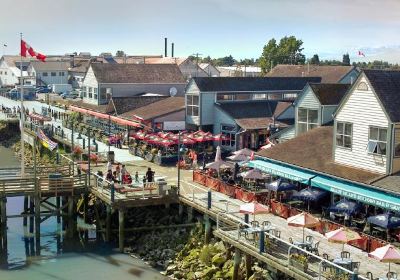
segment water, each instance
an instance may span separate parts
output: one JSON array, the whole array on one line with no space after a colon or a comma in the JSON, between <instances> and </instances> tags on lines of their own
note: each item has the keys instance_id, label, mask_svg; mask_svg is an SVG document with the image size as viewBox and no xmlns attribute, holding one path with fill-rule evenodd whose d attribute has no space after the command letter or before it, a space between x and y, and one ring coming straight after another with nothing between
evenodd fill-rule
<instances>
[{"instance_id":1,"label":"water","mask_svg":"<svg viewBox=\"0 0 400 280\"><path fill-rule=\"evenodd\" d=\"M38 280L44 280L48 279L61 280L116 279L121 280L128 279L132 280L139 279L164 279L163 276L140 260L118 252L109 246L102 244L97 244L93 241L86 243L77 240L70 245L63 238L64 234L57 222L56 217L52 217L41 223L40 255L36 256L36 251L33 236L23 224L23 218L8 218L8 254L6 260L0 261L0 280L17 280L21 279ZM11 150L0 146L0 167L18 167L19 163ZM20 214L23 210L23 197L8 198L7 205L7 215ZM90 229L90 225L82 225L82 226Z\"/></svg>"}]
</instances>

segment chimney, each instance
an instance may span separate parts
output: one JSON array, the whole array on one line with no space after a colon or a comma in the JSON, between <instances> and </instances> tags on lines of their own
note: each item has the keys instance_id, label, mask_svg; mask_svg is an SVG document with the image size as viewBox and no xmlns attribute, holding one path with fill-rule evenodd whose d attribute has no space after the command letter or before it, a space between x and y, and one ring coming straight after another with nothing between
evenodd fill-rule
<instances>
[{"instance_id":1,"label":"chimney","mask_svg":"<svg viewBox=\"0 0 400 280\"><path fill-rule=\"evenodd\" d=\"M165 52L164 57L167 57L167 38L163 38L165 39Z\"/></svg>"},{"instance_id":2,"label":"chimney","mask_svg":"<svg viewBox=\"0 0 400 280\"><path fill-rule=\"evenodd\" d=\"M171 57L174 57L174 43L172 43L171 46Z\"/></svg>"},{"instance_id":3,"label":"chimney","mask_svg":"<svg viewBox=\"0 0 400 280\"><path fill-rule=\"evenodd\" d=\"M74 54L70 55L70 68L73 68L74 66L74 55L72 55Z\"/></svg>"}]
</instances>

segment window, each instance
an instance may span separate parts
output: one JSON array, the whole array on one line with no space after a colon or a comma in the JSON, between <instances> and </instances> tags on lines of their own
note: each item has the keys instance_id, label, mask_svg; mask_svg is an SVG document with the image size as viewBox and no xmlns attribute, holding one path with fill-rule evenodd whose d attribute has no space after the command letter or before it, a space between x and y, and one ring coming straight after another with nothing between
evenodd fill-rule
<instances>
[{"instance_id":1,"label":"window","mask_svg":"<svg viewBox=\"0 0 400 280\"><path fill-rule=\"evenodd\" d=\"M394 156L396 157L400 157L400 128L396 128L395 130L394 141Z\"/></svg>"},{"instance_id":2,"label":"window","mask_svg":"<svg viewBox=\"0 0 400 280\"><path fill-rule=\"evenodd\" d=\"M368 85L364 82L360 82L357 87L357 90L364 91L368 91Z\"/></svg>"},{"instance_id":3,"label":"window","mask_svg":"<svg viewBox=\"0 0 400 280\"><path fill-rule=\"evenodd\" d=\"M4 75L7 75L7 71L4 71Z\"/></svg>"},{"instance_id":4,"label":"window","mask_svg":"<svg viewBox=\"0 0 400 280\"><path fill-rule=\"evenodd\" d=\"M0 71L0 75L2 75L2 71Z\"/></svg>"},{"instance_id":5,"label":"window","mask_svg":"<svg viewBox=\"0 0 400 280\"><path fill-rule=\"evenodd\" d=\"M92 98L92 87L88 87L88 94L89 98Z\"/></svg>"},{"instance_id":6,"label":"window","mask_svg":"<svg viewBox=\"0 0 400 280\"><path fill-rule=\"evenodd\" d=\"M65 76L65 72L59 72L59 76Z\"/></svg>"},{"instance_id":7,"label":"window","mask_svg":"<svg viewBox=\"0 0 400 280\"><path fill-rule=\"evenodd\" d=\"M297 98L297 93L285 93L283 99L286 100L293 100Z\"/></svg>"},{"instance_id":8,"label":"window","mask_svg":"<svg viewBox=\"0 0 400 280\"><path fill-rule=\"evenodd\" d=\"M197 95L186 95L186 114L189 116L199 116L199 96Z\"/></svg>"},{"instance_id":9,"label":"window","mask_svg":"<svg viewBox=\"0 0 400 280\"><path fill-rule=\"evenodd\" d=\"M318 126L318 110L314 110L302 108L299 108L298 111L298 122L297 120L298 126L298 133L300 134L312 129Z\"/></svg>"},{"instance_id":10,"label":"window","mask_svg":"<svg viewBox=\"0 0 400 280\"><path fill-rule=\"evenodd\" d=\"M339 146L346 148L352 148L352 123L338 122L337 121L336 136L336 145Z\"/></svg>"},{"instance_id":11,"label":"window","mask_svg":"<svg viewBox=\"0 0 400 280\"><path fill-rule=\"evenodd\" d=\"M385 128L371 127L369 129L369 139L367 147L368 153L382 155L386 155L387 137L387 129Z\"/></svg>"},{"instance_id":12,"label":"window","mask_svg":"<svg viewBox=\"0 0 400 280\"><path fill-rule=\"evenodd\" d=\"M236 134L235 126L231 125L225 125L221 124L221 134L228 137L226 138L229 140L222 140L221 143L222 146L235 147L235 132Z\"/></svg>"},{"instance_id":13,"label":"window","mask_svg":"<svg viewBox=\"0 0 400 280\"><path fill-rule=\"evenodd\" d=\"M273 93L266 95L268 96L268 100L281 100L282 98L282 94L278 93Z\"/></svg>"},{"instance_id":14,"label":"window","mask_svg":"<svg viewBox=\"0 0 400 280\"><path fill-rule=\"evenodd\" d=\"M234 94L227 94L217 93L217 101L221 101L234 100Z\"/></svg>"},{"instance_id":15,"label":"window","mask_svg":"<svg viewBox=\"0 0 400 280\"><path fill-rule=\"evenodd\" d=\"M56 72L51 72L51 76L56 76Z\"/></svg>"},{"instance_id":16,"label":"window","mask_svg":"<svg viewBox=\"0 0 400 280\"><path fill-rule=\"evenodd\" d=\"M81 90L82 88L82 97L87 97L86 88L87 87L82 86Z\"/></svg>"},{"instance_id":17,"label":"window","mask_svg":"<svg viewBox=\"0 0 400 280\"><path fill-rule=\"evenodd\" d=\"M47 72L43 72L43 76L46 77L48 76L48 73Z\"/></svg>"},{"instance_id":18,"label":"window","mask_svg":"<svg viewBox=\"0 0 400 280\"><path fill-rule=\"evenodd\" d=\"M253 99L256 100L265 100L267 96L267 94L253 94Z\"/></svg>"},{"instance_id":19,"label":"window","mask_svg":"<svg viewBox=\"0 0 400 280\"><path fill-rule=\"evenodd\" d=\"M97 100L98 99L98 95L96 93L95 95L94 93L93 98Z\"/></svg>"},{"instance_id":20,"label":"window","mask_svg":"<svg viewBox=\"0 0 400 280\"><path fill-rule=\"evenodd\" d=\"M94 94L98 95L97 94L98 89L97 88L93 88L93 89Z\"/></svg>"},{"instance_id":21,"label":"window","mask_svg":"<svg viewBox=\"0 0 400 280\"><path fill-rule=\"evenodd\" d=\"M251 100L252 98L252 94L244 93L240 94L236 94L236 98L234 99L239 100Z\"/></svg>"}]
</instances>

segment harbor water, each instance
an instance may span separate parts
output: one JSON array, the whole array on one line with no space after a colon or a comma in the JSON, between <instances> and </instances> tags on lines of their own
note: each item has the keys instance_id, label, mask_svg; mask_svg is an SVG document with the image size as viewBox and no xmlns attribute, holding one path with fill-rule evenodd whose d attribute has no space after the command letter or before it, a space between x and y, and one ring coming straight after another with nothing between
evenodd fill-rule
<instances>
[{"instance_id":1,"label":"harbor water","mask_svg":"<svg viewBox=\"0 0 400 280\"><path fill-rule=\"evenodd\" d=\"M128 279L132 280L139 279L165 279L161 274L147 265L142 261L120 253L109 245L99 243L93 239L86 243L78 237L75 241L65 241L63 237L64 233L57 222L56 217L52 217L41 223L41 231L40 250L36 250L33 235L28 228L23 226L23 218L9 218L7 235L8 243L7 255L0 257L0 280L17 280L21 279L40 280L52 279L57 280L117 279L121 280ZM20 166L11 149L0 146L0 168ZM13 215L20 214L23 210L23 197L16 197L7 199L7 215ZM91 226L78 222L81 228L90 230Z\"/></svg>"}]
</instances>

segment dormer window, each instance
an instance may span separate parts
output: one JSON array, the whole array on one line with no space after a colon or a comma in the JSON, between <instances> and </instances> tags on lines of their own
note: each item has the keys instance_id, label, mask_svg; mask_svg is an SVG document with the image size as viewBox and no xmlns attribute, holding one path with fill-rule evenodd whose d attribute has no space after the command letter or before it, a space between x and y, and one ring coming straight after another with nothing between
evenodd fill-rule
<instances>
[{"instance_id":1,"label":"dormer window","mask_svg":"<svg viewBox=\"0 0 400 280\"><path fill-rule=\"evenodd\" d=\"M371 154L386 155L387 137L387 129L385 128L371 127L369 129L369 139L367 147L367 151Z\"/></svg>"}]
</instances>

